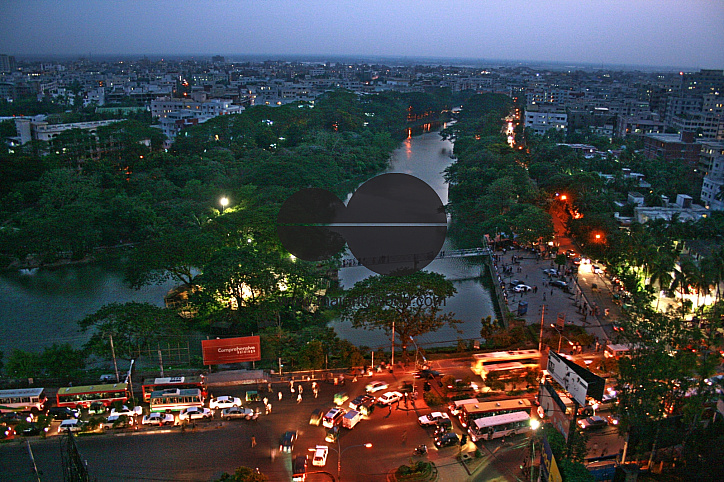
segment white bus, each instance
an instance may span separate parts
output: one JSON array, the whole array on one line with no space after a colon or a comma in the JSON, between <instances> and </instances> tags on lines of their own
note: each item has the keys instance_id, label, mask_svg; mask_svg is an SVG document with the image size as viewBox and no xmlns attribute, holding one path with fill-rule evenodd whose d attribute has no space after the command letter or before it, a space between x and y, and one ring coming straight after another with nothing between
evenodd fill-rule
<instances>
[{"instance_id":1,"label":"white bus","mask_svg":"<svg viewBox=\"0 0 724 482\"><path fill-rule=\"evenodd\" d=\"M493 439L527 432L531 430L531 422L529 413L522 411L481 418L475 420L468 429L472 441L475 442L482 439L491 440Z\"/></svg>"},{"instance_id":2,"label":"white bus","mask_svg":"<svg viewBox=\"0 0 724 482\"><path fill-rule=\"evenodd\" d=\"M44 388L26 388L22 389L0 390L0 412L29 411L36 413L43 410L47 398L44 394Z\"/></svg>"},{"instance_id":3,"label":"white bus","mask_svg":"<svg viewBox=\"0 0 724 482\"><path fill-rule=\"evenodd\" d=\"M465 428L472 426L474 421L481 418L490 417L521 411L531 414L532 406L531 400L523 399L506 399L502 400L485 402L479 402L463 405L459 412L459 418L461 425Z\"/></svg>"},{"instance_id":4,"label":"white bus","mask_svg":"<svg viewBox=\"0 0 724 482\"><path fill-rule=\"evenodd\" d=\"M152 392L150 398L150 408L151 412L180 411L192 407L203 407L204 402L204 398L200 389L165 389L167 390L156 391Z\"/></svg>"},{"instance_id":5,"label":"white bus","mask_svg":"<svg viewBox=\"0 0 724 482\"><path fill-rule=\"evenodd\" d=\"M503 373L505 372L509 373L513 370L519 371L528 369L534 367L540 367L540 352L535 349L505 351L482 353L477 353L472 355L473 359L471 365L471 371L485 379L488 374L494 371Z\"/></svg>"}]
</instances>

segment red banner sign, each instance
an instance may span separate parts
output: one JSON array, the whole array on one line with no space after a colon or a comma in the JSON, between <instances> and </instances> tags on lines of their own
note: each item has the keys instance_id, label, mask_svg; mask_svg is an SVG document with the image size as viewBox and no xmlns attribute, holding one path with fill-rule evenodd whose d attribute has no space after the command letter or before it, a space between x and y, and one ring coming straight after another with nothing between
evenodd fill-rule
<instances>
[{"instance_id":1,"label":"red banner sign","mask_svg":"<svg viewBox=\"0 0 724 482\"><path fill-rule=\"evenodd\" d=\"M252 361L258 361L261 359L260 350L260 336L251 336L249 337L242 337L222 339L202 340L203 362L206 365L212 365L234 363Z\"/></svg>"}]
</instances>

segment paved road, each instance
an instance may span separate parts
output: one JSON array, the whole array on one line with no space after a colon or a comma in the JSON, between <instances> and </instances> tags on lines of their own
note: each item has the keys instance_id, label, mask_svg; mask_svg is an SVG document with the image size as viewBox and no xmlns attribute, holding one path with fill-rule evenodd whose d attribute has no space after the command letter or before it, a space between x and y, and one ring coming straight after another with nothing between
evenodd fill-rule
<instances>
[{"instance_id":1,"label":"paved road","mask_svg":"<svg viewBox=\"0 0 724 482\"><path fill-rule=\"evenodd\" d=\"M424 443L431 449L427 458L440 466L440 480L453 482L471 479L455 459L458 447L435 450L429 431L419 426L417 416L430 412L421 400L415 408L402 404L391 411L378 407L368 420L363 420L351 431L343 430L338 445L324 442L325 428L308 424L310 412L316 408L330 409L335 391L346 390L351 398L362 393L370 378L360 378L357 383L348 383L344 388L321 382L319 398L313 398L310 382L303 382L304 393L302 402L298 404L292 397L287 383L274 385L274 391L282 390L282 402L273 397L271 415L262 415L258 421L220 421L198 422L195 429L188 428L184 433L178 428L145 428L138 431L82 436L76 438L82 458L86 461L91 475L101 481L162 481L166 480L201 481L211 480L242 465L258 468L273 480L291 480L291 457L301 454L312 454L307 450L318 444L343 449L341 472L343 481L384 481L387 473L400 465L409 463L414 447ZM0 445L0 480L32 481L27 445L19 437L16 441ZM42 480L62 480L60 438L53 432L45 441L35 437L30 439L37 466L43 474ZM297 430L299 435L293 454L283 454L278 451L279 438L286 430ZM387 381L392 389L399 387L403 380L412 380L412 369L405 372L375 374L372 379ZM224 388L214 387L213 394L243 396L246 388L238 385ZM331 449L324 469L337 477L337 453ZM314 474L306 479L310 482L331 480L329 475ZM485 469L493 478L499 475L495 468ZM372 448L354 447L371 441ZM256 446L252 447L251 436L256 438ZM262 403L249 403L252 408Z\"/></svg>"}]
</instances>

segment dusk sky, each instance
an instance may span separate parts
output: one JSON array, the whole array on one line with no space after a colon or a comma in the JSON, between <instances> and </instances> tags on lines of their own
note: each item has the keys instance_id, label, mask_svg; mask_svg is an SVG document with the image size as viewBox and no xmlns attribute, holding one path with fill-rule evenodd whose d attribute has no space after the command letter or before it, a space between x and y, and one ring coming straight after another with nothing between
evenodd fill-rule
<instances>
[{"instance_id":1,"label":"dusk sky","mask_svg":"<svg viewBox=\"0 0 724 482\"><path fill-rule=\"evenodd\" d=\"M724 0L513 0L509 1L467 0L452 1L436 0L239 0L235 1L143 0L0 0L0 52L21 58L25 55L145 55L222 54L231 58L250 54L281 58L287 55L395 57L438 57L664 66L687 68L724 68Z\"/></svg>"}]
</instances>

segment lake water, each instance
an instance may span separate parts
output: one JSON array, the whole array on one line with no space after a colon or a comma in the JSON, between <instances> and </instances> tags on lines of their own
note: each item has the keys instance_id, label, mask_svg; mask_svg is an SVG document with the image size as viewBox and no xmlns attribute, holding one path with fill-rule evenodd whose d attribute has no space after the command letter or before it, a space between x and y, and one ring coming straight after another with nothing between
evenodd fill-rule
<instances>
[{"instance_id":1,"label":"lake water","mask_svg":"<svg viewBox=\"0 0 724 482\"><path fill-rule=\"evenodd\" d=\"M446 301L443 312L452 313L463 323L456 325L457 330L447 326L436 332L416 337L417 345L430 347L456 344L458 339L480 338L481 319L490 316L495 318L494 306L489 291L479 282L480 265L469 258L445 258L433 260L424 270L440 273L453 281L458 294ZM437 132L428 132L423 134L406 139L399 148L394 151L390 168L388 172L409 174L417 177L429 184L436 192L445 205L448 199L448 187L443 176L443 170L453 162L450 156L453 146L450 141L443 141ZM354 329L349 321L335 321L330 324L340 336L359 346L366 346L374 349L383 348L389 350L391 342L390 337L381 330ZM340 270L340 282L343 288L351 288L357 281L376 274L362 266L355 266ZM446 240L442 250L452 250L450 241Z\"/></svg>"},{"instance_id":2,"label":"lake water","mask_svg":"<svg viewBox=\"0 0 724 482\"><path fill-rule=\"evenodd\" d=\"M79 331L76 322L109 303L144 302L162 306L165 294L174 286L173 282L145 287L135 290L126 285L118 267L112 263L105 262L20 272L8 272L0 274L0 349L7 357L13 348L29 351L40 351L53 343L68 343L77 348L87 341L89 334ZM419 345L455 344L459 338L479 338L480 319L490 315L495 317L490 295L477 278L480 268L466 259L439 259L433 261L426 269L440 273L455 281L457 295L446 303L445 312L451 312L464 323L458 326L462 333L447 327L437 332L419 337L417 341ZM435 131L408 138L394 153L390 172L411 174L425 181L437 192L443 203L447 203L447 186L441 173L451 162L452 143L442 140ZM381 331L354 329L346 322L331 323L340 335L358 345L363 345L373 348L390 346L389 338ZM341 269L340 280L345 288L374 273L363 267ZM450 250L449 240L442 249Z\"/></svg>"}]
</instances>

